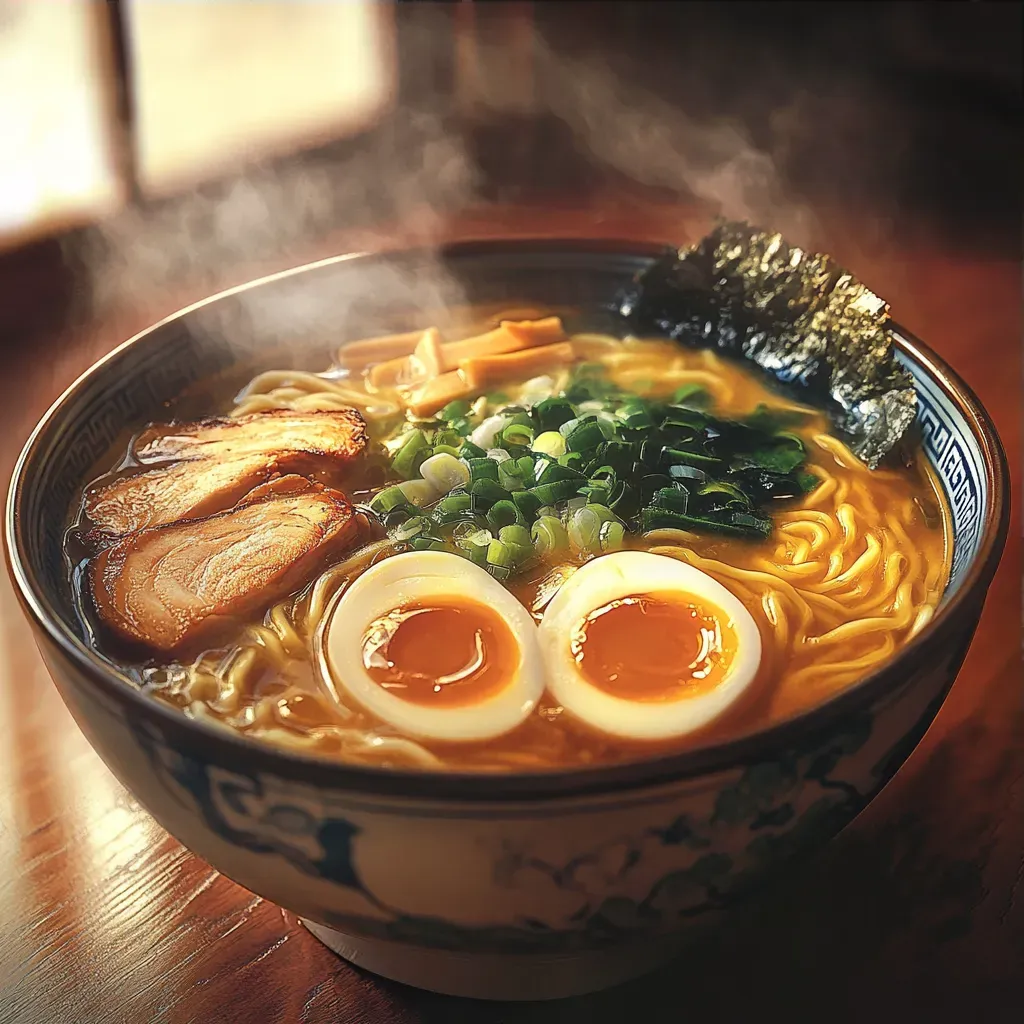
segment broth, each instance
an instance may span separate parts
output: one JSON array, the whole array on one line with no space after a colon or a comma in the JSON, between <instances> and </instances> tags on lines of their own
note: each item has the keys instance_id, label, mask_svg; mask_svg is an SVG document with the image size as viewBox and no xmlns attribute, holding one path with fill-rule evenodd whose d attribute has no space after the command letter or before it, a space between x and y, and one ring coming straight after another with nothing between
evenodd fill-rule
<instances>
[{"instance_id":1,"label":"broth","mask_svg":"<svg viewBox=\"0 0 1024 1024\"><path fill-rule=\"evenodd\" d=\"M813 707L878 667L930 619L945 587L950 559L949 512L931 469L917 451L906 456L904 465L868 470L829 430L824 414L779 395L745 368L708 350L692 351L670 343L578 334L569 340L577 357L617 387L642 399L661 400L687 386L704 389L716 417L740 419L762 409L800 416L786 431L800 440L814 484L803 496L772 501L772 533L762 540L666 527L624 536L623 545L682 561L724 585L752 615L761 637L761 658L755 681L741 699L701 729L676 739L651 742L617 738L586 726L546 694L518 727L485 741L452 743L407 735L322 684L318 658L327 621L353 582L368 568L410 546L377 530L357 549L325 561L296 590L245 624L229 642L184 658L165 657L132 663L146 690L188 714L277 744L361 763L470 770L554 769L615 761L755 731ZM501 617L488 607L433 601L375 619L376 639L365 639L365 666L377 684L427 707L452 707L497 691L514 652L512 635ZM650 702L670 699L674 662L683 664L686 685L697 691L714 687L732 636L699 601L685 609L677 596L639 589L625 602L601 604L585 622L589 634L577 660L591 684L615 696ZM344 488L352 501L368 501L383 490L380 448L407 426L400 390L367 359L363 366L315 374L284 371L260 374L229 411L236 418L267 410L315 411L355 407L365 413L373 445L345 479ZM572 554L540 559L505 583L538 623L562 584L589 556ZM502 384L503 402L529 404L535 378ZM544 367L555 395L571 380L568 366ZM641 653L631 667L623 651L630 638ZM660 631L676 633L657 650L649 649Z\"/></svg>"}]
</instances>

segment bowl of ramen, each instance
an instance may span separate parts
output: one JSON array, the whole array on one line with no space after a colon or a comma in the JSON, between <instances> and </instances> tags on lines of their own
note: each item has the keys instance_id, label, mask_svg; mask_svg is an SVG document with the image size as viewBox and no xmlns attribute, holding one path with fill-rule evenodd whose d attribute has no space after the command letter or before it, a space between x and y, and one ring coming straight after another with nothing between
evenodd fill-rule
<instances>
[{"instance_id":1,"label":"bowl of ramen","mask_svg":"<svg viewBox=\"0 0 1024 1024\"><path fill-rule=\"evenodd\" d=\"M101 757L165 829L231 879L297 914L331 949L368 970L426 989L485 998L551 998L598 989L652 969L722 920L785 865L812 853L844 827L894 774L928 727L964 660L1006 535L1008 502L1005 460L989 419L964 383L926 347L889 322L884 304L827 259L733 226L681 253L639 244L547 240L458 244L439 252L343 256L254 282L183 310L118 347L75 382L42 419L23 451L10 488L6 534L11 573L45 663L72 714Z\"/></svg>"}]
</instances>

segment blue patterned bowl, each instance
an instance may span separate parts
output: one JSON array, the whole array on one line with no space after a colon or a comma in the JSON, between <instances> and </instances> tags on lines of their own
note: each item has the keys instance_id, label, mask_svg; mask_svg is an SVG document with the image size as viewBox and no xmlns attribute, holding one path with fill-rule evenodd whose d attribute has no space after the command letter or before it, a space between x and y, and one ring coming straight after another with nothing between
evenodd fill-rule
<instances>
[{"instance_id":1,"label":"blue patterned bowl","mask_svg":"<svg viewBox=\"0 0 1024 1024\"><path fill-rule=\"evenodd\" d=\"M965 658L1005 539L1008 519L1007 470L992 424L965 384L924 346L903 334L899 356L916 377L925 450L938 472L955 514L952 581L932 623L882 669L815 710L749 738L636 763L552 773L487 776L420 773L348 766L271 748L186 717L140 693L86 645L74 612L61 549L69 509L88 472L132 429L165 415L165 403L191 388L197 411L211 376L227 387L269 367L320 368L338 340L437 320L442 306L526 300L553 309L592 304L607 296L654 256L652 246L608 242L521 241L456 245L436 255L343 256L255 282L187 308L125 343L84 374L53 406L30 437L15 470L8 503L6 538L12 576L46 664L75 719L105 762L168 831L230 878L296 913L334 950L369 970L427 989L486 998L547 998L595 990L649 970L670 957L702 927L720 920L781 864L814 850L843 828L894 774L926 730Z\"/></svg>"}]
</instances>

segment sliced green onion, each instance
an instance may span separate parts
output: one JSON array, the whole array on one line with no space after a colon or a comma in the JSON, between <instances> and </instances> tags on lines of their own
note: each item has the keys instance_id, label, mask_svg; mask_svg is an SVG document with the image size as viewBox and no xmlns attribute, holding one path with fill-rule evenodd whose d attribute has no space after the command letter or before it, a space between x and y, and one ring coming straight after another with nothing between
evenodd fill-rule
<instances>
[{"instance_id":1,"label":"sliced green onion","mask_svg":"<svg viewBox=\"0 0 1024 1024\"><path fill-rule=\"evenodd\" d=\"M637 456L637 461L642 464L649 467L654 468L658 466L661 460L662 451L664 446L661 441L660 437L656 435L652 435L642 441L640 445Z\"/></svg>"},{"instance_id":2,"label":"sliced green onion","mask_svg":"<svg viewBox=\"0 0 1024 1024\"><path fill-rule=\"evenodd\" d=\"M658 490L653 497L653 504L659 508L682 513L687 511L689 499L689 493L683 488L668 487Z\"/></svg>"},{"instance_id":3,"label":"sliced green onion","mask_svg":"<svg viewBox=\"0 0 1024 1024\"><path fill-rule=\"evenodd\" d=\"M525 455L515 459L516 470L517 474L523 479L533 481L535 478L535 458L531 455Z\"/></svg>"},{"instance_id":4,"label":"sliced green onion","mask_svg":"<svg viewBox=\"0 0 1024 1024\"><path fill-rule=\"evenodd\" d=\"M379 515L384 514L399 506L406 504L407 500L404 494L398 486L392 486L378 493L370 502L370 508Z\"/></svg>"},{"instance_id":5,"label":"sliced green onion","mask_svg":"<svg viewBox=\"0 0 1024 1024\"><path fill-rule=\"evenodd\" d=\"M481 478L472 482L469 489L472 496L482 501L491 503L503 500L509 499L510 493L495 480Z\"/></svg>"},{"instance_id":6,"label":"sliced green onion","mask_svg":"<svg viewBox=\"0 0 1024 1024\"><path fill-rule=\"evenodd\" d=\"M605 505L598 503L588 503L587 507L596 515L602 524L606 522L612 522L617 520L615 514Z\"/></svg>"},{"instance_id":7,"label":"sliced green onion","mask_svg":"<svg viewBox=\"0 0 1024 1024\"><path fill-rule=\"evenodd\" d=\"M549 398L537 403L533 408L532 413L535 420L542 431L557 431L563 423L576 417L571 404L563 399Z\"/></svg>"},{"instance_id":8,"label":"sliced green onion","mask_svg":"<svg viewBox=\"0 0 1024 1024\"><path fill-rule=\"evenodd\" d=\"M565 453L566 448L565 444L565 440L557 430L550 430L542 433L534 440L532 447L535 452L539 452L556 458Z\"/></svg>"},{"instance_id":9,"label":"sliced green onion","mask_svg":"<svg viewBox=\"0 0 1024 1024\"><path fill-rule=\"evenodd\" d=\"M511 445L515 446L530 447L534 440L534 429L530 426L518 423L512 423L505 427L501 433L501 443L506 446Z\"/></svg>"},{"instance_id":10,"label":"sliced green onion","mask_svg":"<svg viewBox=\"0 0 1024 1024\"><path fill-rule=\"evenodd\" d=\"M554 483L558 481L574 481L577 487L586 479L585 475L572 468L562 465L556 462L547 462L542 466L538 466L539 470L536 480L539 485Z\"/></svg>"},{"instance_id":11,"label":"sliced green onion","mask_svg":"<svg viewBox=\"0 0 1024 1024\"><path fill-rule=\"evenodd\" d=\"M453 420L465 417L470 413L471 406L468 401L461 399L456 399L446 405L438 414L440 418L449 422Z\"/></svg>"},{"instance_id":12,"label":"sliced green onion","mask_svg":"<svg viewBox=\"0 0 1024 1024\"><path fill-rule=\"evenodd\" d=\"M439 444L458 448L463 442L463 437L457 432L453 430L439 430L434 434L432 445L436 451Z\"/></svg>"},{"instance_id":13,"label":"sliced green onion","mask_svg":"<svg viewBox=\"0 0 1024 1024\"><path fill-rule=\"evenodd\" d=\"M563 422L558 428L558 432L564 439L574 430L578 427L583 420L575 417Z\"/></svg>"},{"instance_id":14,"label":"sliced green onion","mask_svg":"<svg viewBox=\"0 0 1024 1024\"><path fill-rule=\"evenodd\" d=\"M470 479L474 482L484 480L498 481L498 465L496 461L486 457L466 460L470 475Z\"/></svg>"},{"instance_id":15,"label":"sliced green onion","mask_svg":"<svg viewBox=\"0 0 1024 1024\"><path fill-rule=\"evenodd\" d=\"M530 522L536 517L542 507L539 499L530 490L520 490L512 493L511 499L523 517L525 521Z\"/></svg>"},{"instance_id":16,"label":"sliced green onion","mask_svg":"<svg viewBox=\"0 0 1024 1024\"><path fill-rule=\"evenodd\" d=\"M685 530L692 530L694 524L692 519L684 514L659 508L655 506L648 506L640 511L640 524L643 531L666 528L671 528Z\"/></svg>"},{"instance_id":17,"label":"sliced green onion","mask_svg":"<svg viewBox=\"0 0 1024 1024\"><path fill-rule=\"evenodd\" d=\"M599 540L601 551L606 553L619 550L624 546L625 536L625 528L621 522L610 520L602 524L599 531Z\"/></svg>"},{"instance_id":18,"label":"sliced green onion","mask_svg":"<svg viewBox=\"0 0 1024 1024\"><path fill-rule=\"evenodd\" d=\"M523 525L527 521L518 508L511 500L500 500L495 503L487 513L487 521L492 530L499 530L504 527L516 524Z\"/></svg>"},{"instance_id":19,"label":"sliced green onion","mask_svg":"<svg viewBox=\"0 0 1024 1024\"><path fill-rule=\"evenodd\" d=\"M382 442L382 446L390 457L393 457L406 443L412 430L407 430ZM387 463L390 467L390 458Z\"/></svg>"},{"instance_id":20,"label":"sliced green onion","mask_svg":"<svg viewBox=\"0 0 1024 1024\"><path fill-rule=\"evenodd\" d=\"M612 469L621 476L625 476L631 472L634 463L639 449L637 445L624 442L610 441L597 449L597 455L603 467Z\"/></svg>"},{"instance_id":21,"label":"sliced green onion","mask_svg":"<svg viewBox=\"0 0 1024 1024\"><path fill-rule=\"evenodd\" d=\"M569 544L567 532L559 519L553 515L546 515L537 519L531 530L531 536L538 554L543 557L550 558L561 554L568 550Z\"/></svg>"},{"instance_id":22,"label":"sliced green onion","mask_svg":"<svg viewBox=\"0 0 1024 1024\"><path fill-rule=\"evenodd\" d=\"M595 448L607 439L599 421L593 420L588 422L580 422L565 436L566 450L573 452L583 452Z\"/></svg>"},{"instance_id":23,"label":"sliced green onion","mask_svg":"<svg viewBox=\"0 0 1024 1024\"><path fill-rule=\"evenodd\" d=\"M525 490L527 486L533 484L532 469L525 480L520 475L516 461L511 459L499 465L499 474L498 481L501 486L511 493Z\"/></svg>"},{"instance_id":24,"label":"sliced green onion","mask_svg":"<svg viewBox=\"0 0 1024 1024\"><path fill-rule=\"evenodd\" d=\"M513 524L501 528L499 532L500 541L507 548L511 555L513 564L520 565L533 555L534 550L530 532L523 525Z\"/></svg>"},{"instance_id":25,"label":"sliced green onion","mask_svg":"<svg viewBox=\"0 0 1024 1024\"><path fill-rule=\"evenodd\" d=\"M579 484L574 480L559 480L549 484L539 485L529 490L543 505L553 505L576 494Z\"/></svg>"},{"instance_id":26,"label":"sliced green onion","mask_svg":"<svg viewBox=\"0 0 1024 1024\"><path fill-rule=\"evenodd\" d=\"M472 497L468 494L450 494L439 501L432 513L432 518L440 525L444 525L468 518L472 513Z\"/></svg>"},{"instance_id":27,"label":"sliced green onion","mask_svg":"<svg viewBox=\"0 0 1024 1024\"><path fill-rule=\"evenodd\" d=\"M409 519L414 518L419 510L413 506L406 503L393 508L382 517L382 524L384 528L390 535L402 527Z\"/></svg>"},{"instance_id":28,"label":"sliced green onion","mask_svg":"<svg viewBox=\"0 0 1024 1024\"><path fill-rule=\"evenodd\" d=\"M594 506L587 505L575 511L570 518L567 527L568 536L571 547L578 553L595 553L600 550L600 530L603 520L594 512Z\"/></svg>"},{"instance_id":29,"label":"sliced green onion","mask_svg":"<svg viewBox=\"0 0 1024 1024\"><path fill-rule=\"evenodd\" d=\"M532 406L550 397L555 383L554 379L548 375L542 375L528 380L520 386L520 400L526 404Z\"/></svg>"},{"instance_id":30,"label":"sliced green onion","mask_svg":"<svg viewBox=\"0 0 1024 1024\"><path fill-rule=\"evenodd\" d=\"M771 531L771 520L757 516L741 513L734 513L726 520L690 515L651 506L642 510L640 515L641 527L644 531L663 528L673 528L685 530L700 530L741 536L750 538L767 537Z\"/></svg>"},{"instance_id":31,"label":"sliced green onion","mask_svg":"<svg viewBox=\"0 0 1024 1024\"><path fill-rule=\"evenodd\" d=\"M576 511L586 506L588 503L587 497L578 495L570 498L565 504L563 515L563 519L567 519Z\"/></svg>"},{"instance_id":32,"label":"sliced green onion","mask_svg":"<svg viewBox=\"0 0 1024 1024\"><path fill-rule=\"evenodd\" d=\"M609 506L614 485L609 481L603 480L591 481L579 487L579 493L586 498L590 502Z\"/></svg>"},{"instance_id":33,"label":"sliced green onion","mask_svg":"<svg viewBox=\"0 0 1024 1024\"><path fill-rule=\"evenodd\" d=\"M513 563L512 553L508 546L498 539L492 539L488 546L487 553L487 563L491 566L510 568Z\"/></svg>"},{"instance_id":34,"label":"sliced green onion","mask_svg":"<svg viewBox=\"0 0 1024 1024\"><path fill-rule=\"evenodd\" d=\"M469 441L465 441L461 446L458 455L464 459L485 458L487 453L486 449L480 447Z\"/></svg>"},{"instance_id":35,"label":"sliced green onion","mask_svg":"<svg viewBox=\"0 0 1024 1024\"><path fill-rule=\"evenodd\" d=\"M481 528L475 522L467 520L456 524L453 528L450 535L452 541L457 547L461 547L465 545L470 537L481 532Z\"/></svg>"},{"instance_id":36,"label":"sliced green onion","mask_svg":"<svg viewBox=\"0 0 1024 1024\"><path fill-rule=\"evenodd\" d=\"M702 484L706 481L707 477L706 473L702 470L695 467L683 464L677 464L669 467L667 471L670 478L686 483Z\"/></svg>"},{"instance_id":37,"label":"sliced green onion","mask_svg":"<svg viewBox=\"0 0 1024 1024\"><path fill-rule=\"evenodd\" d=\"M646 403L638 400L625 403L618 411L618 419L625 428L633 430L642 429L653 427L653 422Z\"/></svg>"},{"instance_id":38,"label":"sliced green onion","mask_svg":"<svg viewBox=\"0 0 1024 1024\"><path fill-rule=\"evenodd\" d=\"M494 438L504 427L509 420L509 416L498 414L487 418L471 432L469 441L485 450L494 446Z\"/></svg>"},{"instance_id":39,"label":"sliced green onion","mask_svg":"<svg viewBox=\"0 0 1024 1024\"><path fill-rule=\"evenodd\" d=\"M425 479L417 479L403 482L397 486L409 503L419 508L432 503L444 492L435 487L432 482Z\"/></svg>"},{"instance_id":40,"label":"sliced green onion","mask_svg":"<svg viewBox=\"0 0 1024 1024\"><path fill-rule=\"evenodd\" d=\"M619 426L614 417L605 411L597 414L597 423L600 429L605 442L616 441L619 437Z\"/></svg>"},{"instance_id":41,"label":"sliced green onion","mask_svg":"<svg viewBox=\"0 0 1024 1024\"><path fill-rule=\"evenodd\" d=\"M486 564L487 551L493 536L489 530L480 528L475 523L465 522L457 525L453 533L453 540L456 545L471 561L481 565Z\"/></svg>"},{"instance_id":42,"label":"sliced green onion","mask_svg":"<svg viewBox=\"0 0 1024 1024\"><path fill-rule=\"evenodd\" d=\"M399 541L409 541L422 534L431 530L435 524L428 518L424 516L415 516L407 520L391 532L392 539Z\"/></svg>"},{"instance_id":43,"label":"sliced green onion","mask_svg":"<svg viewBox=\"0 0 1024 1024\"><path fill-rule=\"evenodd\" d=\"M672 481L668 476L661 474L648 474L641 477L639 481L639 497L641 504L646 504L651 501L658 490L672 486Z\"/></svg>"},{"instance_id":44,"label":"sliced green onion","mask_svg":"<svg viewBox=\"0 0 1024 1024\"><path fill-rule=\"evenodd\" d=\"M426 551L433 550L442 551L446 550L444 542L437 538L425 537L420 536L414 539L410 542L410 546L415 550Z\"/></svg>"},{"instance_id":45,"label":"sliced green onion","mask_svg":"<svg viewBox=\"0 0 1024 1024\"><path fill-rule=\"evenodd\" d=\"M443 444L434 444L432 450L434 455L441 454L447 454L456 458L460 458L460 448L455 446Z\"/></svg>"},{"instance_id":46,"label":"sliced green onion","mask_svg":"<svg viewBox=\"0 0 1024 1024\"><path fill-rule=\"evenodd\" d=\"M471 473L467 464L448 452L437 453L435 448L435 454L426 459L420 466L420 476L434 487L439 494L444 494L457 487L465 486L471 480Z\"/></svg>"},{"instance_id":47,"label":"sliced green onion","mask_svg":"<svg viewBox=\"0 0 1024 1024\"><path fill-rule=\"evenodd\" d=\"M639 501L633 487L629 483L620 482L617 487L612 493L608 504L610 509L621 519L631 519L637 514L639 507Z\"/></svg>"},{"instance_id":48,"label":"sliced green onion","mask_svg":"<svg viewBox=\"0 0 1024 1024\"><path fill-rule=\"evenodd\" d=\"M422 430L414 429L408 433L405 443L395 456L392 463L392 469L398 475L406 479L414 478L420 464L429 454L427 440Z\"/></svg>"}]
</instances>

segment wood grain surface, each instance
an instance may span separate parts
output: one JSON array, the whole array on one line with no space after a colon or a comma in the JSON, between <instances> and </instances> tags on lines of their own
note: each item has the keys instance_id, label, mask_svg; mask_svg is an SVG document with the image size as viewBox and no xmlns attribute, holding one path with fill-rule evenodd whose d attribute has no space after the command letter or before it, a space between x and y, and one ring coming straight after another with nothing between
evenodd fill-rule
<instances>
[{"instance_id":1,"label":"wood grain surface","mask_svg":"<svg viewBox=\"0 0 1024 1024\"><path fill-rule=\"evenodd\" d=\"M818 860L767 893L734 927L651 979L594 997L545 1005L480 1004L433 996L375 979L346 965L318 944L292 916L220 876L160 829L108 772L73 724L40 661L5 574L0 580L0 1023L281 1022L368 1024L554 1022L759 1020L787 1010L793 1020L1019 1020L1024 992L1024 774L1021 705L1021 527L1021 271L1018 257L998 257L937 241L925 230L894 238L866 220L820 214L816 237L799 240L826 248L890 301L895 317L949 360L972 385L997 423L1012 467L1015 507L1010 539L966 665L932 728L895 780ZM7 347L0 383L0 456L5 484L14 458L39 414L80 371L124 337L199 295L186 291L110 312L102 320ZM679 240L693 233L694 217L684 209L621 198L596 202L466 214L444 228L449 237L560 234ZM379 235L327 239L310 256L383 241ZM238 267L236 281L268 268Z\"/></svg>"}]
</instances>

